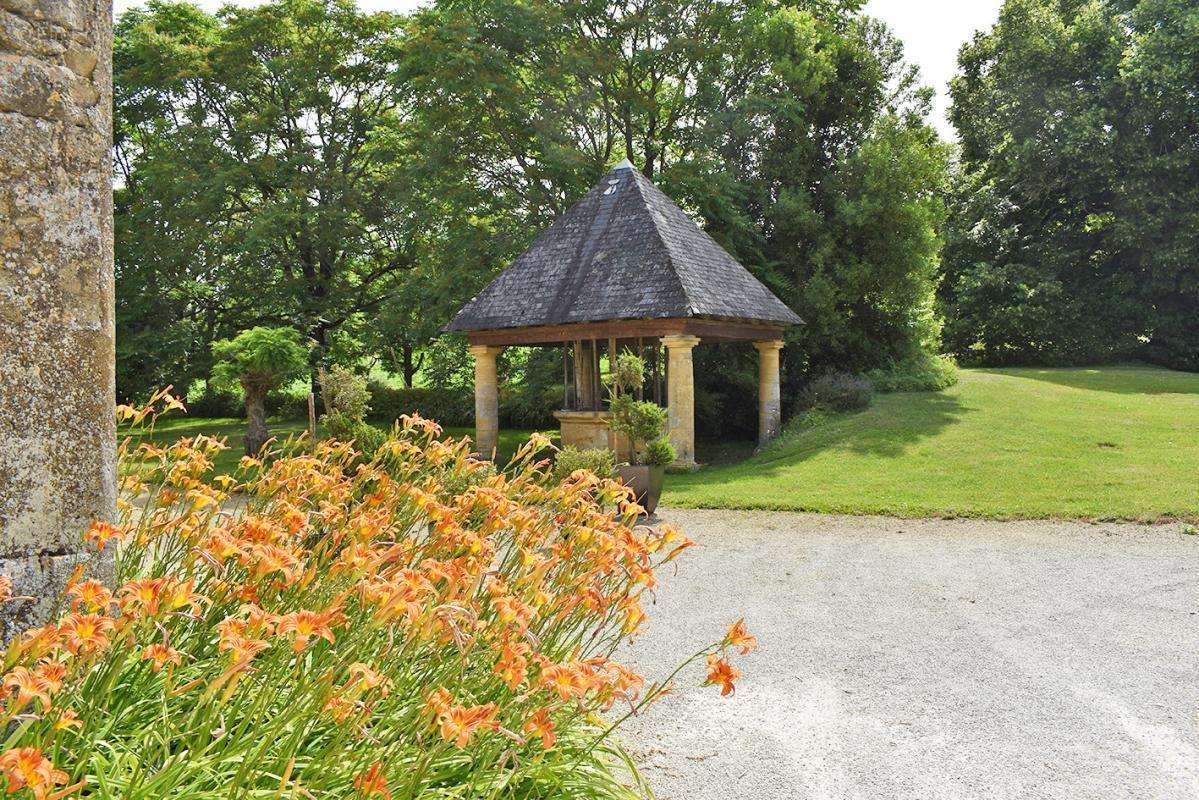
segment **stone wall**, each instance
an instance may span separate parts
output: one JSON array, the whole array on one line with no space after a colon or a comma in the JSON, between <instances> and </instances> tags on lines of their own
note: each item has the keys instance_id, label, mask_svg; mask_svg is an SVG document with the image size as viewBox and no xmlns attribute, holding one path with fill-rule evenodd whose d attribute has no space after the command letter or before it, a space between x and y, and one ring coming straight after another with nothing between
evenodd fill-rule
<instances>
[{"instance_id":1,"label":"stone wall","mask_svg":"<svg viewBox=\"0 0 1199 800\"><path fill-rule=\"evenodd\" d=\"M111 135L111 0L0 0L0 572L13 578L18 593L38 596L40 603L10 603L0 611L6 634L44 611L70 565L87 522L113 514L115 491L113 248L110 151Z\"/></svg>"}]
</instances>

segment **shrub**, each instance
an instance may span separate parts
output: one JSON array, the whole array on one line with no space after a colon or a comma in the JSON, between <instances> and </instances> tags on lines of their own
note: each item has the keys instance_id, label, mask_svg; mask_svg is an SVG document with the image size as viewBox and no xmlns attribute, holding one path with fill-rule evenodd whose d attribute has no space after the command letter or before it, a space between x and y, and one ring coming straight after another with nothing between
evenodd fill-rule
<instances>
[{"instance_id":1,"label":"shrub","mask_svg":"<svg viewBox=\"0 0 1199 800\"><path fill-rule=\"evenodd\" d=\"M325 407L326 414L331 415L335 413L344 415L359 422L365 418L369 411L370 394L366 379L345 366L335 365L329 370L321 369L318 375L321 391L322 401Z\"/></svg>"},{"instance_id":2,"label":"shrub","mask_svg":"<svg viewBox=\"0 0 1199 800\"><path fill-rule=\"evenodd\" d=\"M611 451L603 448L592 448L580 449L573 446L565 446L557 454L555 460L555 476L560 480L564 480L580 469L589 471L599 478L611 478L614 472L614 456Z\"/></svg>"},{"instance_id":3,"label":"shrub","mask_svg":"<svg viewBox=\"0 0 1199 800\"><path fill-rule=\"evenodd\" d=\"M647 446L645 456L645 463L654 466L663 466L671 464L675 461L677 454L675 449L666 438L661 438L651 442Z\"/></svg>"},{"instance_id":4,"label":"shrub","mask_svg":"<svg viewBox=\"0 0 1199 800\"><path fill-rule=\"evenodd\" d=\"M370 394L371 418L391 423L403 416L415 414L448 427L470 427L474 425L474 398L472 389L455 387L394 388L378 382L371 382L369 386ZM559 383L551 386L533 387L505 384L500 387L499 409L501 426L506 428L529 429L549 428L558 425L552 414L563 404L563 387Z\"/></svg>"},{"instance_id":5,"label":"shrub","mask_svg":"<svg viewBox=\"0 0 1199 800\"><path fill-rule=\"evenodd\" d=\"M435 424L408 417L372 459L341 441L324 440L307 452L244 460L238 474L203 480L222 443L198 435L165 449L144 444L120 457L138 462L123 471L119 519L92 524L84 538L100 551L72 577L60 618L17 637L4 655L6 751L0 757L11 792L28 785L34 796L217 798L314 796L333 800L480 796L523 798L633 798L640 785L627 758L607 737L627 712L642 709L664 690L611 658L644 617L638 600L660 567L690 544L670 527L639 527L624 486L595 478L554 482L531 455L542 443L534 440L504 474L470 457L468 441L441 441ZM738 622L717 645L703 648L691 659L708 659L708 681L730 693L738 673L726 659L729 649L755 644ZM149 415L121 407L122 422ZM616 724L599 715L620 702Z\"/></svg>"},{"instance_id":6,"label":"shrub","mask_svg":"<svg viewBox=\"0 0 1199 800\"><path fill-rule=\"evenodd\" d=\"M620 353L608 379L614 395L608 404L611 415L609 425L612 431L627 436L630 442L630 459L633 464L656 464L651 458L662 458L666 452L662 445L671 446L663 440L668 411L652 402L635 400L632 393L644 385L644 360L632 353ZM674 457L672 447L670 462Z\"/></svg>"},{"instance_id":7,"label":"shrub","mask_svg":"<svg viewBox=\"0 0 1199 800\"><path fill-rule=\"evenodd\" d=\"M353 418L345 413L336 411L323 417L323 422L330 436L335 439L346 442L353 442L358 450L367 455L374 455L386 440L387 434L382 430L360 419Z\"/></svg>"},{"instance_id":8,"label":"shrub","mask_svg":"<svg viewBox=\"0 0 1199 800\"><path fill-rule=\"evenodd\" d=\"M285 327L269 328L260 326L243 331L233 338L212 342L212 352L214 363L210 383L218 387L239 384L245 396L247 431L244 439L246 455L256 456L270 437L266 422L266 400L268 392L277 389L302 373L307 366L307 353L298 333L294 329Z\"/></svg>"},{"instance_id":9,"label":"shrub","mask_svg":"<svg viewBox=\"0 0 1199 800\"><path fill-rule=\"evenodd\" d=\"M426 419L434 420L445 426L469 427L474 424L474 400L472 392L466 389L446 388L395 388L376 382L369 382L371 417L391 424L405 415L418 415Z\"/></svg>"},{"instance_id":10,"label":"shrub","mask_svg":"<svg viewBox=\"0 0 1199 800\"><path fill-rule=\"evenodd\" d=\"M850 411L866 408L872 400L873 388L869 379L844 373L830 373L814 380L806 387L802 395L802 404L805 408L820 407L835 411Z\"/></svg>"},{"instance_id":11,"label":"shrub","mask_svg":"<svg viewBox=\"0 0 1199 800\"><path fill-rule=\"evenodd\" d=\"M921 354L896 362L889 367L874 370L867 374L878 392L941 391L955 384L958 379L958 368L953 356Z\"/></svg>"}]
</instances>

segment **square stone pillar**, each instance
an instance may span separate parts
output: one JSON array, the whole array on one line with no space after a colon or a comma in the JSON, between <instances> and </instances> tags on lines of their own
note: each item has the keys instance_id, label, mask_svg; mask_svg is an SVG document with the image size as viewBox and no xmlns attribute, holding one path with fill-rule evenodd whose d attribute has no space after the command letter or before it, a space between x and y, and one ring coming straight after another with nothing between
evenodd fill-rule
<instances>
[{"instance_id":1,"label":"square stone pillar","mask_svg":"<svg viewBox=\"0 0 1199 800\"><path fill-rule=\"evenodd\" d=\"M503 347L480 345L472 345L469 349L475 361L475 448L483 457L494 459L498 441L498 388L496 359Z\"/></svg>"},{"instance_id":2,"label":"square stone pillar","mask_svg":"<svg viewBox=\"0 0 1199 800\"><path fill-rule=\"evenodd\" d=\"M760 448L777 437L781 429L780 355L784 342L779 340L753 342L759 353L759 432L758 441Z\"/></svg>"},{"instance_id":3,"label":"square stone pillar","mask_svg":"<svg viewBox=\"0 0 1199 800\"><path fill-rule=\"evenodd\" d=\"M13 580L15 594L35 599L0 605L0 634L7 640L17 629L45 618L83 548L81 535L92 520L115 518L116 481L115 444L113 229L111 167L112 47L111 0L0 0L0 574Z\"/></svg>"},{"instance_id":4,"label":"square stone pillar","mask_svg":"<svg viewBox=\"0 0 1199 800\"><path fill-rule=\"evenodd\" d=\"M685 469L695 468L694 374L693 369L692 349L701 342L698 337L687 335L672 335L661 338L667 350L667 381L668 437L676 452L676 460L672 466Z\"/></svg>"}]
</instances>

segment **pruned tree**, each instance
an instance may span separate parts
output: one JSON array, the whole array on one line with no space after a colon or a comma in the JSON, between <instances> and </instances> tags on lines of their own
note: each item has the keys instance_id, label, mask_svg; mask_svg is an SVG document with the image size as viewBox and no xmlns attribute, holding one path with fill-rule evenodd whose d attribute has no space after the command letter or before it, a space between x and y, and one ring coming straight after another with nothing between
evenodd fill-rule
<instances>
[{"instance_id":1,"label":"pruned tree","mask_svg":"<svg viewBox=\"0 0 1199 800\"><path fill-rule=\"evenodd\" d=\"M266 399L269 392L304 374L308 363L308 352L301 342L299 334L292 328L271 328L259 326L242 332L231 339L215 341L211 347L214 364L211 379L220 384L239 384L244 392L247 417L247 429L244 442L246 455L257 456L270 437L266 421Z\"/></svg>"}]
</instances>

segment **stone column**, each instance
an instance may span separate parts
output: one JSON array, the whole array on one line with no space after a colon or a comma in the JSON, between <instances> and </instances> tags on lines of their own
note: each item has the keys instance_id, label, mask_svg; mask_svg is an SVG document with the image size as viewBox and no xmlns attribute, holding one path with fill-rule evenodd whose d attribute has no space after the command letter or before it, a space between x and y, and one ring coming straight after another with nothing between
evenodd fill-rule
<instances>
[{"instance_id":1,"label":"stone column","mask_svg":"<svg viewBox=\"0 0 1199 800\"><path fill-rule=\"evenodd\" d=\"M114 340L111 145L111 0L0 0L0 573L13 579L15 593L39 599L0 606L5 636L45 614L74 562L85 527L94 519L111 519L115 512Z\"/></svg>"},{"instance_id":2,"label":"stone column","mask_svg":"<svg viewBox=\"0 0 1199 800\"><path fill-rule=\"evenodd\" d=\"M668 437L676 452L675 468L691 469L695 467L694 384L692 349L701 342L698 337L686 335L673 335L664 337L662 341L667 350L667 381Z\"/></svg>"},{"instance_id":3,"label":"stone column","mask_svg":"<svg viewBox=\"0 0 1199 800\"><path fill-rule=\"evenodd\" d=\"M498 444L498 388L496 359L503 348L484 345L473 345L469 348L475 360L475 417L476 421L475 448L485 458L494 458L496 448Z\"/></svg>"},{"instance_id":4,"label":"stone column","mask_svg":"<svg viewBox=\"0 0 1199 800\"><path fill-rule=\"evenodd\" d=\"M763 446L779 435L781 427L780 362L780 352L785 343L780 339L770 341L756 341L754 344L759 353L759 433L758 440L759 446Z\"/></svg>"}]
</instances>

